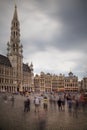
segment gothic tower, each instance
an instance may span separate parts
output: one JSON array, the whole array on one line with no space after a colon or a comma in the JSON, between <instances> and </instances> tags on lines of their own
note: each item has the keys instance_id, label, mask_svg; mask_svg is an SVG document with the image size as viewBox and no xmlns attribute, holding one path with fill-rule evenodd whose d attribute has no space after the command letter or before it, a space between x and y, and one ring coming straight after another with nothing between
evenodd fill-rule
<instances>
[{"instance_id":1,"label":"gothic tower","mask_svg":"<svg viewBox=\"0 0 87 130\"><path fill-rule=\"evenodd\" d=\"M22 48L23 48L20 42L20 24L18 18L17 11L17 7L15 4L15 8L12 21L11 24L11 31L10 42L7 43L8 48L7 49L7 55L12 65L13 69L14 81L14 83L19 89L21 85L22 87L22 80L23 76L22 78L23 74L23 54L22 56L23 51Z\"/></svg>"}]
</instances>

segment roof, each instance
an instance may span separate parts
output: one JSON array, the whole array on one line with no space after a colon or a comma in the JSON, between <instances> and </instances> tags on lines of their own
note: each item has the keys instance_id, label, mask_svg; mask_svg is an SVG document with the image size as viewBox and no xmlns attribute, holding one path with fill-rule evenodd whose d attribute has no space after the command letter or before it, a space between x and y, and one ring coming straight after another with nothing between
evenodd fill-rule
<instances>
[{"instance_id":1,"label":"roof","mask_svg":"<svg viewBox=\"0 0 87 130\"><path fill-rule=\"evenodd\" d=\"M73 76L73 73L70 71L68 75L71 76Z\"/></svg>"},{"instance_id":2,"label":"roof","mask_svg":"<svg viewBox=\"0 0 87 130\"><path fill-rule=\"evenodd\" d=\"M12 67L9 59L7 59L9 58L5 56L0 54L0 65L3 65L8 67Z\"/></svg>"},{"instance_id":3,"label":"roof","mask_svg":"<svg viewBox=\"0 0 87 130\"><path fill-rule=\"evenodd\" d=\"M27 65L29 64L24 64L23 62L23 71L28 72L32 71L31 70L29 66Z\"/></svg>"},{"instance_id":4,"label":"roof","mask_svg":"<svg viewBox=\"0 0 87 130\"><path fill-rule=\"evenodd\" d=\"M8 57L5 56L0 54L0 65L3 65L8 67L12 67L12 66ZM29 64L24 64L23 62L23 71L28 72L32 71L31 70L29 66L27 65Z\"/></svg>"}]
</instances>

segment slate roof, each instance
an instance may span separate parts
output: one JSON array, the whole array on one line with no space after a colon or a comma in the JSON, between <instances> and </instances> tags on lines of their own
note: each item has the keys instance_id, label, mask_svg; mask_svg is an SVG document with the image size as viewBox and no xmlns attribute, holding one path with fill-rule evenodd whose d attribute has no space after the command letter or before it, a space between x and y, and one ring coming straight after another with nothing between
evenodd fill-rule
<instances>
[{"instance_id":1,"label":"slate roof","mask_svg":"<svg viewBox=\"0 0 87 130\"><path fill-rule=\"evenodd\" d=\"M29 64L24 64L23 62L23 71L28 72L30 72L31 71L29 66L27 65Z\"/></svg>"},{"instance_id":2,"label":"slate roof","mask_svg":"<svg viewBox=\"0 0 87 130\"><path fill-rule=\"evenodd\" d=\"M9 59L7 59L9 58L5 56L0 54L0 65L3 65L8 67L12 67Z\"/></svg>"},{"instance_id":3,"label":"slate roof","mask_svg":"<svg viewBox=\"0 0 87 130\"><path fill-rule=\"evenodd\" d=\"M7 66L8 67L12 67L12 66L9 59L7 59L9 58L5 56L0 54L0 65ZM31 72L31 70L29 66L27 65L29 64L24 64L23 62L23 71L27 72Z\"/></svg>"}]
</instances>

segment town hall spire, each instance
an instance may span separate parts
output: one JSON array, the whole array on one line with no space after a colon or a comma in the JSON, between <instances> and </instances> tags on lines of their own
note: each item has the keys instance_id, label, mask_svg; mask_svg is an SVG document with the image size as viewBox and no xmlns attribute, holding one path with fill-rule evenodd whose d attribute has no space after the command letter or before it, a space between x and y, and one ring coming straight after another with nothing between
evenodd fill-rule
<instances>
[{"instance_id":1,"label":"town hall spire","mask_svg":"<svg viewBox=\"0 0 87 130\"><path fill-rule=\"evenodd\" d=\"M17 5L15 3L15 9L14 13L13 18L14 19L18 20L17 9Z\"/></svg>"},{"instance_id":2,"label":"town hall spire","mask_svg":"<svg viewBox=\"0 0 87 130\"><path fill-rule=\"evenodd\" d=\"M18 18L17 7L15 3L15 7L13 17L11 24L11 30L10 43L8 43L8 47L7 51L8 49L8 54L6 55L15 55L19 56L19 54L22 58L22 45L20 43L20 24Z\"/></svg>"},{"instance_id":3,"label":"town hall spire","mask_svg":"<svg viewBox=\"0 0 87 130\"><path fill-rule=\"evenodd\" d=\"M23 51L22 48L23 48L20 42L20 24L18 18L17 7L15 4L14 12L11 24L11 29L10 42L7 43L8 48L7 49L8 53L7 51L7 55L10 61L13 68L13 73L14 73L16 78L15 81L17 84L17 86L20 86L22 83L23 67L23 54L22 56Z\"/></svg>"}]
</instances>

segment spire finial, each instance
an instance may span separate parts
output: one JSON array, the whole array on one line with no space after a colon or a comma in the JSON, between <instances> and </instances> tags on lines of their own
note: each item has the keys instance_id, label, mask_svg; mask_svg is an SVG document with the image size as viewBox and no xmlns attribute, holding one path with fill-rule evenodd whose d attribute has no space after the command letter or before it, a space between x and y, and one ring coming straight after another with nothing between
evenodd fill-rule
<instances>
[{"instance_id":1,"label":"spire finial","mask_svg":"<svg viewBox=\"0 0 87 130\"><path fill-rule=\"evenodd\" d=\"M13 19L18 19L17 12L17 6L15 0L14 1L14 5L15 9L14 12Z\"/></svg>"},{"instance_id":2,"label":"spire finial","mask_svg":"<svg viewBox=\"0 0 87 130\"><path fill-rule=\"evenodd\" d=\"M17 6L15 3L15 8L16 10Z\"/></svg>"}]
</instances>

